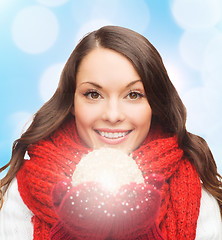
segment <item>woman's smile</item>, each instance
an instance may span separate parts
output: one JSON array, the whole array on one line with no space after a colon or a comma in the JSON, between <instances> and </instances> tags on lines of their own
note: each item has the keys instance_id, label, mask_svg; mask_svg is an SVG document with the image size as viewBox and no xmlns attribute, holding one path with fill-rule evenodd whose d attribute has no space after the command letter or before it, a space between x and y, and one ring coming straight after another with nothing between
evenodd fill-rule
<instances>
[{"instance_id":1,"label":"woman's smile","mask_svg":"<svg viewBox=\"0 0 222 240\"><path fill-rule=\"evenodd\" d=\"M98 138L103 142L107 144L109 144L113 145L118 144L126 140L128 136L132 131L133 130L127 130L129 131L117 129L98 129L94 131L98 134Z\"/></svg>"}]
</instances>

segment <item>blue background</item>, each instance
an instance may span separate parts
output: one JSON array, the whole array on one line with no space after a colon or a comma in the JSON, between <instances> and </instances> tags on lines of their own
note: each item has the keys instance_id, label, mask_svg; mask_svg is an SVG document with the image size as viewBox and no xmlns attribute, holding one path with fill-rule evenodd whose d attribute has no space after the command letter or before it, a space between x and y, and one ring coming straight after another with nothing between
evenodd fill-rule
<instances>
[{"instance_id":1,"label":"blue background","mask_svg":"<svg viewBox=\"0 0 222 240\"><path fill-rule=\"evenodd\" d=\"M97 0L84 0L80 1L62 0L31 0L27 1L9 0L0 0L0 101L1 110L0 127L0 166L6 164L10 159L12 143L28 125L33 114L40 108L42 104L50 98L57 85L61 69L80 38L85 34L104 25L112 24L127 27L137 31L147 37L160 53L173 83L176 87L187 109L188 114L187 125L188 130L205 138L211 149L217 163L219 172L222 173L222 165L221 161L222 151L222 96L221 92L222 88L222 9L220 0L171 0L115 0L111 1Z\"/></svg>"}]
</instances>

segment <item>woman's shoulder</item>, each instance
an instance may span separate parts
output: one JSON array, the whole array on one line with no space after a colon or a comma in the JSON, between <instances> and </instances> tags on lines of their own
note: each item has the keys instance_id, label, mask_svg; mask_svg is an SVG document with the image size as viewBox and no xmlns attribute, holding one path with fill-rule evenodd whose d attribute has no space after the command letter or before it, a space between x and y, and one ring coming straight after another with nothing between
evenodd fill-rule
<instances>
[{"instance_id":1,"label":"woman's shoulder","mask_svg":"<svg viewBox=\"0 0 222 240\"><path fill-rule=\"evenodd\" d=\"M31 220L31 219L33 215L32 213L27 207L24 203L20 195L18 189L17 180L18 179L14 178L9 186L9 187L4 197L4 203L2 208L0 211L0 239L3 240L9 240L16 239L29 240L33 239L33 226Z\"/></svg>"},{"instance_id":2,"label":"woman's shoulder","mask_svg":"<svg viewBox=\"0 0 222 240\"><path fill-rule=\"evenodd\" d=\"M209 239L214 240L222 240L222 220L221 218L219 205L216 199L202 186L202 191L200 210L199 217L197 223L196 240L205 240Z\"/></svg>"}]
</instances>

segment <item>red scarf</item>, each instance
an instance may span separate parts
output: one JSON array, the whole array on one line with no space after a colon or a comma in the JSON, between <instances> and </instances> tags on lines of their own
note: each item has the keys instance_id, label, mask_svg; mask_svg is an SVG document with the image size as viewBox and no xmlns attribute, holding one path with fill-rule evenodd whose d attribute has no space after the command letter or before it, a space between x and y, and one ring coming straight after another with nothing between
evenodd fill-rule
<instances>
[{"instance_id":1,"label":"red scarf","mask_svg":"<svg viewBox=\"0 0 222 240\"><path fill-rule=\"evenodd\" d=\"M162 189L162 203L158 223L161 230L166 239L171 240L180 239L195 240L197 221L199 212L201 193L201 186L199 178L194 166L183 156L183 152L178 146L176 137L168 137L155 131L155 137L151 130L147 138L138 150L133 152L133 157L141 169L145 176L152 172L161 174L165 177L166 181ZM58 221L52 205L51 192L54 185L62 180L67 176L72 176L76 165L81 160L81 156L91 151L83 145L76 131L73 117L65 121L63 125L49 137L34 144L29 147L28 152L31 160L25 160L23 165L17 175L18 187L21 196L24 202L32 212L34 216L32 220L34 225L34 240L44 240L49 239L50 228Z\"/></svg>"}]
</instances>

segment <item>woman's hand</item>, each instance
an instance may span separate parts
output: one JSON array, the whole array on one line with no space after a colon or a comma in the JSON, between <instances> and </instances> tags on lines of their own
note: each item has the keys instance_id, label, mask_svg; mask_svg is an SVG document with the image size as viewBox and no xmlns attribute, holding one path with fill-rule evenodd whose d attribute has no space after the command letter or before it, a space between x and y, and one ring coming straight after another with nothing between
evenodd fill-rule
<instances>
[{"instance_id":1,"label":"woman's hand","mask_svg":"<svg viewBox=\"0 0 222 240\"><path fill-rule=\"evenodd\" d=\"M56 226L56 231L52 228L51 235L52 239L62 239L57 237L61 231L65 231L70 238L65 238L63 233L63 239L91 239L105 239L109 237L112 239L134 239L139 236L146 234L149 228L153 228L155 225L155 221L159 211L161 200L161 196L159 190L163 183L163 179L161 176L153 174L145 178L145 183L138 184L132 183L122 186L115 195L110 193L101 186L100 184L91 182L80 184L77 186L73 187L70 180L64 181L57 184L53 189L52 196L53 204L60 221Z\"/></svg>"}]
</instances>

